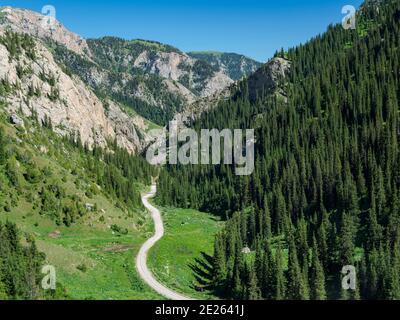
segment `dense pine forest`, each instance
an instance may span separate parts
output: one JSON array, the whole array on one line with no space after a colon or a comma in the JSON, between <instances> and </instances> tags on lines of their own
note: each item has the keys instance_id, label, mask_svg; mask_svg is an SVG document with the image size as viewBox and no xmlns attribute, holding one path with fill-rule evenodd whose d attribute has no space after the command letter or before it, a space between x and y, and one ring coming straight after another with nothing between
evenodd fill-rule
<instances>
[{"instance_id":1,"label":"dense pine forest","mask_svg":"<svg viewBox=\"0 0 400 320\"><path fill-rule=\"evenodd\" d=\"M281 81L280 88L286 95L257 93L257 100L250 95L246 79L241 83L238 91L232 99L220 103L219 107L205 115L194 124L195 128L254 128L256 132L256 157L255 172L249 177L236 177L231 166L169 166L161 173L159 181L159 200L162 204L200 209L220 215L228 220L225 229L216 236L211 275L207 276L209 288L221 297L241 299L400 299L400 155L399 150L400 128L399 124L400 78L400 1L384 1L378 6L372 3L363 7L357 15L357 29L345 31L341 25L330 26L326 32L305 44L275 55L291 62L290 75ZM357 272L357 290L342 291L340 272L345 265L355 265Z\"/></svg>"}]
</instances>

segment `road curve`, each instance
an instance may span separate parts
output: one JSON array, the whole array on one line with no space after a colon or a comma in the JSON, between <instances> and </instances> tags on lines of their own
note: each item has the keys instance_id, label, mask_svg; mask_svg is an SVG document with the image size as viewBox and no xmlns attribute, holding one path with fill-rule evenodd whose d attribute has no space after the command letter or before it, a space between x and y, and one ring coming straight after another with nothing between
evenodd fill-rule
<instances>
[{"instance_id":1,"label":"road curve","mask_svg":"<svg viewBox=\"0 0 400 320\"><path fill-rule=\"evenodd\" d=\"M164 229L163 222L161 216L160 211L149 203L149 199L155 196L157 190L156 185L153 185L150 192L142 195L142 201L144 205L148 210L151 214L155 227L155 233L153 237L152 237L143 244L136 258L136 267L141 278L152 288L158 293L168 299L173 300L192 300L192 299L175 292L166 287L156 280L151 272L148 268L147 263L147 258L149 250L163 237L164 233Z\"/></svg>"}]
</instances>

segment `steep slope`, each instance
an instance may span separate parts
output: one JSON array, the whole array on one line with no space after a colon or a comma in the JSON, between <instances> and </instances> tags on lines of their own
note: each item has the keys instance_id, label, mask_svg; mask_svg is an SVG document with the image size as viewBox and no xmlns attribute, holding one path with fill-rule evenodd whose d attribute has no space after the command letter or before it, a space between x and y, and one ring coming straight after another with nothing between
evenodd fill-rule
<instances>
[{"instance_id":1,"label":"steep slope","mask_svg":"<svg viewBox=\"0 0 400 320\"><path fill-rule=\"evenodd\" d=\"M83 142L91 145L95 144L105 147L107 139L116 139L119 144L132 152L136 152L140 150L144 141L143 137L147 126L145 121L139 117L128 117L117 104L111 101L102 101L79 79L65 73L54 60L52 55L42 43L28 36L10 32L4 32L0 30L0 73L2 98L7 104L7 108L11 114L19 109L26 115L31 115L33 111L38 114L39 119L44 120L46 116L54 125L55 131L63 135L74 133L79 133Z\"/></svg>"},{"instance_id":2,"label":"steep slope","mask_svg":"<svg viewBox=\"0 0 400 320\"><path fill-rule=\"evenodd\" d=\"M267 95L275 95L285 101L287 101L287 95L283 80L289 74L290 68L290 61L280 57L275 57L268 62L253 73L246 79L246 91L248 94L251 101L256 101L257 99ZM223 90L216 93L214 95L199 99L189 105L181 112L176 115L173 119L181 126L189 126L201 118L201 116L209 112L218 107L219 103L228 100L234 96L239 97L242 93L240 89L242 84L241 82L237 82L228 87Z\"/></svg>"},{"instance_id":3,"label":"steep slope","mask_svg":"<svg viewBox=\"0 0 400 320\"><path fill-rule=\"evenodd\" d=\"M43 264L55 266L57 278L57 291L63 288L70 298L79 299L155 299L160 297L146 287L136 274L133 258L136 254L139 247L146 239L146 233L151 231L151 223L145 213L140 201L140 193L144 186L151 184L151 177L157 175L153 168L143 159L129 155L127 151L119 148L114 144L110 144L107 151L97 148L91 151L86 148L77 140L62 138L51 130L49 122L43 127L35 117L24 117L21 112L11 117L0 103L0 229L4 223L15 223L23 236L32 244L34 239L38 250L46 254L46 259L39 254L40 261L32 265L36 247L31 252L29 264L24 266L24 259L15 260L19 254L13 254L15 259L0 263L0 297L2 293L2 283L6 284L6 294L13 298L38 298L35 291L43 276L40 272ZM8 246L0 231L0 258L8 259ZM24 286L24 281L28 281L29 286ZM31 271L34 266L38 273ZM23 242L24 248L28 242ZM16 287L18 291L12 291Z\"/></svg>"},{"instance_id":4,"label":"steep slope","mask_svg":"<svg viewBox=\"0 0 400 320\"><path fill-rule=\"evenodd\" d=\"M49 18L28 10L9 7L0 8L0 24L3 28L6 26L16 33L25 33L41 39L51 39L63 45L73 52L83 55L90 55L90 51L85 40L79 36L67 30L60 22L55 19L49 20Z\"/></svg>"},{"instance_id":5,"label":"steep slope","mask_svg":"<svg viewBox=\"0 0 400 320\"><path fill-rule=\"evenodd\" d=\"M261 63L242 55L234 53L229 53L217 52L205 51L203 52L188 52L188 55L193 58L204 61L221 70L228 76L232 79L236 81L248 76L255 72L259 68L263 65Z\"/></svg>"},{"instance_id":6,"label":"steep slope","mask_svg":"<svg viewBox=\"0 0 400 320\"><path fill-rule=\"evenodd\" d=\"M166 124L173 117L175 113L184 110L186 106L192 103L197 99L211 95L231 84L233 81L217 69L201 61L194 60L177 49L163 44L141 40L129 41L111 37L106 37L101 39L88 40L97 67L92 66L91 69L96 69L96 73L101 76L93 76L99 80L94 83L96 89L105 92L111 87L111 94L115 99L128 105L145 117L159 124ZM78 68L72 64L72 68L80 74L85 71L85 63L81 61ZM71 66L68 57L61 60L67 65ZM86 81L93 82L86 76Z\"/></svg>"},{"instance_id":7,"label":"steep slope","mask_svg":"<svg viewBox=\"0 0 400 320\"><path fill-rule=\"evenodd\" d=\"M259 64L254 61L240 55L230 54L213 55L207 58L203 55L196 58L171 46L155 42L140 40L131 41L113 37L86 40L68 30L59 22L27 10L6 7L1 9L0 29L4 30L9 29L17 33L28 34L42 41L45 46L49 48L55 60L69 76L76 75L94 90L98 97L109 98L132 109L139 115L160 125L164 125L178 113L183 111L197 100L215 96L231 85L234 81L255 70Z\"/></svg>"},{"instance_id":8,"label":"steep slope","mask_svg":"<svg viewBox=\"0 0 400 320\"><path fill-rule=\"evenodd\" d=\"M0 300L24 300L45 299L45 291L39 285L39 280L41 276L40 270L44 263L44 255L38 251L34 241L28 237L24 238L28 246L23 246L19 229L13 224L8 222L4 224L0 221L0 275ZM52 298L61 299L64 297L53 295Z\"/></svg>"},{"instance_id":9,"label":"steep slope","mask_svg":"<svg viewBox=\"0 0 400 320\"><path fill-rule=\"evenodd\" d=\"M340 25L330 26L328 30L305 44L277 54L270 64L239 84L235 93L193 124L195 128L255 128L255 173L245 177L236 177L233 166L169 166L160 174L158 198L162 204L204 210L229 218L225 230L216 236L212 271L203 276L215 293L224 298L255 299L323 300L328 299L400 299L399 255L400 233L399 213L400 185L400 64L400 1L370 1L357 14L357 30L346 30ZM343 266L354 266L360 280L354 290L343 290L340 274ZM277 71L272 78L268 69Z\"/></svg>"},{"instance_id":10,"label":"steep slope","mask_svg":"<svg viewBox=\"0 0 400 320\"><path fill-rule=\"evenodd\" d=\"M133 75L143 73L156 75L164 79L182 84L187 89L198 96L207 96L223 88L233 81L222 74L220 68L214 68L208 64L191 58L186 54L171 46L159 43L142 40L137 40L129 41L112 37L106 37L101 39L88 40L88 45L93 53L94 59L99 65L109 70L111 69L120 72L126 72Z\"/></svg>"},{"instance_id":11,"label":"steep slope","mask_svg":"<svg viewBox=\"0 0 400 320\"><path fill-rule=\"evenodd\" d=\"M284 82L285 78L289 75L291 62L283 57L274 57L250 76L248 77L247 81L247 85L248 93L250 100L255 101L263 96L270 95L274 93L283 97L287 95L286 91L284 87Z\"/></svg>"}]
</instances>

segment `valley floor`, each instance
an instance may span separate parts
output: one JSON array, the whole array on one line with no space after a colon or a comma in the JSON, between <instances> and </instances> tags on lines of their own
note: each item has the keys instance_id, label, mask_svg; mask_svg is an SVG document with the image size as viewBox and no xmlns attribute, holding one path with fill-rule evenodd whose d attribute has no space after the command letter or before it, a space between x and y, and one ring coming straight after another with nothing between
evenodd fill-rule
<instances>
[{"instance_id":1,"label":"valley floor","mask_svg":"<svg viewBox=\"0 0 400 320\"><path fill-rule=\"evenodd\" d=\"M198 277L207 281L207 269L210 263L206 260L213 254L214 235L222 228L222 223L215 217L205 213L194 210L170 208L161 208L164 223L165 233L164 237L151 249L148 259L148 265L152 272L159 281L171 289L188 296L197 299L217 299L202 288L204 287Z\"/></svg>"},{"instance_id":2,"label":"valley floor","mask_svg":"<svg viewBox=\"0 0 400 320\"><path fill-rule=\"evenodd\" d=\"M122 299L139 300L145 300L164 299L144 283L140 278L135 267L135 258L144 242L152 235L153 226L149 216L146 224L149 226L141 230L135 230L133 223L129 219L124 222L120 219L118 223L132 230L126 235L117 235L102 224L88 222L70 227L58 226L48 218L37 215L24 214L28 211L28 204L21 203L19 207L11 213L0 213L0 221L7 221L15 222L24 233L31 234L35 236L38 249L46 254L48 264L56 267L57 277L57 282L61 283L69 297L73 299L116 300ZM196 277L205 269L207 255L213 254L213 246L214 236L222 226L222 222L209 214L193 210L170 208L161 208L165 230L165 236L149 251L148 265L155 276L163 285L184 295L198 299L214 299L216 298L204 290ZM109 209L107 220L118 220L120 213ZM97 201L102 204L100 197Z\"/></svg>"},{"instance_id":3,"label":"valley floor","mask_svg":"<svg viewBox=\"0 0 400 320\"><path fill-rule=\"evenodd\" d=\"M104 300L132 299L137 300L164 299L149 288L138 276L134 264L134 258L145 239L145 234L135 230L127 235L114 235L111 230L95 226L81 225L76 225L68 228L56 226L50 221L37 216L23 216L21 207L21 214L17 211L10 214L4 213L0 215L0 221L8 220L16 223L22 231L34 235L39 250L46 254L48 264L56 267L57 282L61 283L70 298L81 300L85 299Z\"/></svg>"},{"instance_id":4,"label":"valley floor","mask_svg":"<svg viewBox=\"0 0 400 320\"><path fill-rule=\"evenodd\" d=\"M157 280L149 269L147 264L147 260L148 254L155 244L163 238L164 234L164 226L163 221L160 210L149 203L149 199L153 198L155 195L157 190L157 186L153 185L150 191L142 195L142 201L144 206L148 211L154 223L154 235L145 242L140 249L138 254L136 258L136 268L139 275L153 290L160 294L168 299L175 300L192 300L192 298L183 295L176 292L165 286Z\"/></svg>"}]
</instances>

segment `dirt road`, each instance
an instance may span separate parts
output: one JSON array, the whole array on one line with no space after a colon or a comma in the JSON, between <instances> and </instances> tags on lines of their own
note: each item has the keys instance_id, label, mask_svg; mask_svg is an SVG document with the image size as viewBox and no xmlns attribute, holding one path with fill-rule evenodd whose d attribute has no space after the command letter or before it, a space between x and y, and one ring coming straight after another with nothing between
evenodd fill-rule
<instances>
[{"instance_id":1,"label":"dirt road","mask_svg":"<svg viewBox=\"0 0 400 320\"><path fill-rule=\"evenodd\" d=\"M147 263L147 258L149 250L154 246L156 242L162 238L164 234L164 229L163 222L161 216L160 211L149 203L149 199L155 196L156 192L156 185L153 185L150 192L146 194L142 195L142 201L144 205L150 212L155 226L155 235L145 242L141 248L136 258L136 266L140 276L146 283L158 293L163 296L171 300L192 300L166 287L156 280L148 268Z\"/></svg>"}]
</instances>

